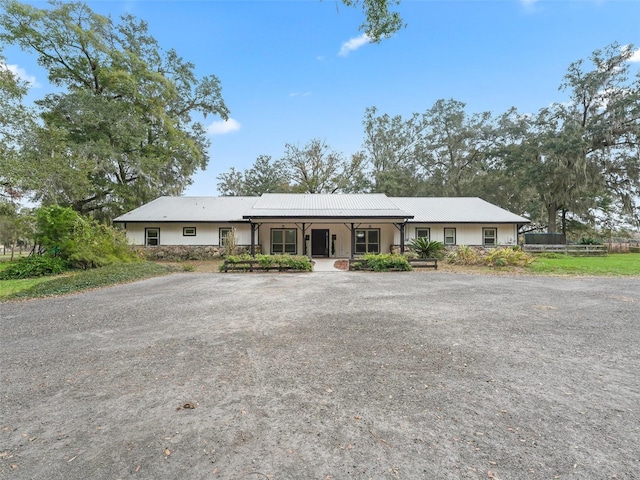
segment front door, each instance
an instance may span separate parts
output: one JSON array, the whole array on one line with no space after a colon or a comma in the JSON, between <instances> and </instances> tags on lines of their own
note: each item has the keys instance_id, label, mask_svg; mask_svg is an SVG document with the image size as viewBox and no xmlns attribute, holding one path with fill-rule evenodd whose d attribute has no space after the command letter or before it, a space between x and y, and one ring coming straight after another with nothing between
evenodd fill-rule
<instances>
[{"instance_id":1,"label":"front door","mask_svg":"<svg viewBox=\"0 0 640 480\"><path fill-rule=\"evenodd\" d=\"M329 229L312 229L311 234L311 253L313 257L329 257Z\"/></svg>"}]
</instances>

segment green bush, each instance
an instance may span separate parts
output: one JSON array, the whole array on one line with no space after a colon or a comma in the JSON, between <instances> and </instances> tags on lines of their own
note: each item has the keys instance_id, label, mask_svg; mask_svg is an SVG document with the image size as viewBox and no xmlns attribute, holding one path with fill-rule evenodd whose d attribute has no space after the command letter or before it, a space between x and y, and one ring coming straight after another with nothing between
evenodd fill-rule
<instances>
[{"instance_id":1,"label":"green bush","mask_svg":"<svg viewBox=\"0 0 640 480\"><path fill-rule=\"evenodd\" d=\"M602 245L601 241L595 238L587 237L582 237L578 242L579 245Z\"/></svg>"},{"instance_id":2,"label":"green bush","mask_svg":"<svg viewBox=\"0 0 640 480\"><path fill-rule=\"evenodd\" d=\"M282 267L287 267L293 270L308 271L312 271L313 265L308 257L304 256L294 256L283 254L285 255L274 255L274 263L276 263Z\"/></svg>"},{"instance_id":3,"label":"green bush","mask_svg":"<svg viewBox=\"0 0 640 480\"><path fill-rule=\"evenodd\" d=\"M396 254L380 254L370 253L364 255L362 258L363 264L366 264L369 269L379 272L392 270L409 271L413 269L406 258L402 255ZM361 269L363 265L359 265L360 268L356 268L355 264L353 269Z\"/></svg>"},{"instance_id":4,"label":"green bush","mask_svg":"<svg viewBox=\"0 0 640 480\"><path fill-rule=\"evenodd\" d=\"M417 253L420 258L435 258L442 259L446 250L446 248L442 242L436 241L432 241L424 237L420 237L411 241L410 247Z\"/></svg>"},{"instance_id":5,"label":"green bush","mask_svg":"<svg viewBox=\"0 0 640 480\"><path fill-rule=\"evenodd\" d=\"M224 262L220 265L219 269L220 273L225 271L225 265L230 264L234 264L238 263L242 261L250 260L254 259L248 254L244 254L240 255L230 255L226 257ZM238 266L249 271L250 265L242 265Z\"/></svg>"},{"instance_id":6,"label":"green bush","mask_svg":"<svg viewBox=\"0 0 640 480\"><path fill-rule=\"evenodd\" d=\"M28 257L24 257L16 261L12 262L0 272L0 280L11 280L38 277L59 274L68 269L68 264L61 258L48 255L33 255Z\"/></svg>"},{"instance_id":7,"label":"green bush","mask_svg":"<svg viewBox=\"0 0 640 480\"><path fill-rule=\"evenodd\" d=\"M312 264L308 257L304 256L294 256L285 254L279 255L273 255L259 254L254 257L245 254L238 256L230 256L226 258L224 263L219 267L220 271L225 271L225 265L234 264L248 260L254 260L262 270L267 270L272 267L279 267L283 269L288 269L302 271L312 271ZM243 269L249 270L252 266L248 264L244 265L237 266Z\"/></svg>"},{"instance_id":8,"label":"green bush","mask_svg":"<svg viewBox=\"0 0 640 480\"><path fill-rule=\"evenodd\" d=\"M52 255L59 256L67 262L70 267L86 269L122 262L135 261L139 259L127 243L124 233L94 220L83 217L70 208L65 208L58 206L40 208L36 214L36 237L41 246Z\"/></svg>"},{"instance_id":9,"label":"green bush","mask_svg":"<svg viewBox=\"0 0 640 480\"><path fill-rule=\"evenodd\" d=\"M275 257L270 255L264 254L259 254L255 256L256 260L258 260L260 267L264 269L267 269L274 265Z\"/></svg>"}]
</instances>

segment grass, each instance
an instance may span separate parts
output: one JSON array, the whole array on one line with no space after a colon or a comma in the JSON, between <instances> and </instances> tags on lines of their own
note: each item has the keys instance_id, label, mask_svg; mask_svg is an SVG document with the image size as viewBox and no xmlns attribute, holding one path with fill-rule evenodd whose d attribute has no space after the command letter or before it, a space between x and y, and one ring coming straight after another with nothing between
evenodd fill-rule
<instances>
[{"instance_id":1,"label":"grass","mask_svg":"<svg viewBox=\"0 0 640 480\"><path fill-rule=\"evenodd\" d=\"M167 274L176 270L172 268L151 262L135 262L133 263L121 263L95 269L79 271L74 271L52 277L45 277L17 280L6 280L0 281L0 301L15 299L21 299L54 296L143 279Z\"/></svg>"},{"instance_id":2,"label":"grass","mask_svg":"<svg viewBox=\"0 0 640 480\"><path fill-rule=\"evenodd\" d=\"M640 275L640 254L632 253L634 254L611 254L607 256L599 257L578 257L563 255L557 255L557 258L548 258L540 256L536 256L534 263L529 267L530 271L541 274L574 275L615 276L619 276Z\"/></svg>"}]
</instances>

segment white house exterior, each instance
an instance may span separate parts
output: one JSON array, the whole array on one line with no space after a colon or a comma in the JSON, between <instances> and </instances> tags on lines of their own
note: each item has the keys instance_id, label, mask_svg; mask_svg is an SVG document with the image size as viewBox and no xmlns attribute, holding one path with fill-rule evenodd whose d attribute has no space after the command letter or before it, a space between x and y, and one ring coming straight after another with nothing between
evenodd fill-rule
<instances>
[{"instance_id":1,"label":"white house exterior","mask_svg":"<svg viewBox=\"0 0 640 480\"><path fill-rule=\"evenodd\" d=\"M236 243L253 252L298 254L316 257L352 257L369 252L403 251L410 241L420 236L425 236L449 246L462 245L492 247L500 245L516 245L518 236L518 228L530 221L476 197L388 197L382 194L264 194L259 197L161 197L115 219L113 223L123 226L130 241L135 245L148 246L224 246L224 236L234 227L236 232Z\"/></svg>"}]
</instances>

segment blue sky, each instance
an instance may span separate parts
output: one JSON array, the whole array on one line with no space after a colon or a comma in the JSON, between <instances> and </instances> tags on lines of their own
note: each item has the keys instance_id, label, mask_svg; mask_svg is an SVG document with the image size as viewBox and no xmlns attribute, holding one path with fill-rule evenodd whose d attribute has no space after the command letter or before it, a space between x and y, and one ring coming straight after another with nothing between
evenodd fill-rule
<instances>
[{"instance_id":1,"label":"blue sky","mask_svg":"<svg viewBox=\"0 0 640 480\"><path fill-rule=\"evenodd\" d=\"M438 98L453 99L465 102L469 113L489 111L499 115L513 106L524 112L534 112L551 103L567 99L558 89L568 65L615 41L640 47L640 0L537 0L454 1L404 0L398 9L408 26L393 37L377 45L364 42L358 29L363 20L362 13L335 0L243 1L104 0L87 2L93 10L116 17L127 12L147 21L151 32L165 49L175 48L182 57L195 63L199 75L216 74L222 82L224 100L231 111L231 121L225 124L209 117L205 122L211 133L212 145L208 170L197 173L186 195L216 195L217 176L233 167L242 170L251 166L259 154L281 157L286 143L302 145L317 137L347 157L362 149L363 136L362 121L366 107L376 106L380 113L407 115L429 109ZM39 68L33 55L5 46L6 63L34 81L30 97L41 98L49 89L45 71ZM46 2L29 2L44 8ZM640 54L633 68L640 67Z\"/></svg>"}]
</instances>

